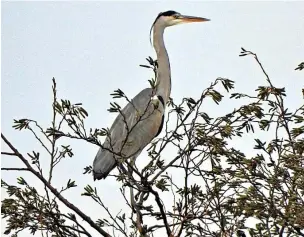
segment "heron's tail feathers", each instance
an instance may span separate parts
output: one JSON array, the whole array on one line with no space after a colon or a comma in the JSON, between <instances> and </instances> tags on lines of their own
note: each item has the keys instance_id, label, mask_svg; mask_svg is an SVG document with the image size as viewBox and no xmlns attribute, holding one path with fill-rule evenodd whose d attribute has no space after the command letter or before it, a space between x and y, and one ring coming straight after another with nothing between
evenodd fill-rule
<instances>
[{"instance_id":1,"label":"heron's tail feathers","mask_svg":"<svg viewBox=\"0 0 304 237\"><path fill-rule=\"evenodd\" d=\"M114 169L116 165L116 161L114 157L113 158L113 154L106 150L104 150L101 148L100 148L97 154L93 163L93 177L95 182L96 178L98 180L106 178L110 172Z\"/></svg>"}]
</instances>

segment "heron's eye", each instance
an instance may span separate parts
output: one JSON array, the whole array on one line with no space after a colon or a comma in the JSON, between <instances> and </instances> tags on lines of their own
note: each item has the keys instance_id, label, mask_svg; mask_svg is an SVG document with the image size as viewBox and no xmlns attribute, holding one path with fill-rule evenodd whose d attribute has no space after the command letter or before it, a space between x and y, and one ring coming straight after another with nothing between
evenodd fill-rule
<instances>
[{"instance_id":1,"label":"heron's eye","mask_svg":"<svg viewBox=\"0 0 304 237\"><path fill-rule=\"evenodd\" d=\"M174 18L177 19L180 17L177 15L173 15Z\"/></svg>"}]
</instances>

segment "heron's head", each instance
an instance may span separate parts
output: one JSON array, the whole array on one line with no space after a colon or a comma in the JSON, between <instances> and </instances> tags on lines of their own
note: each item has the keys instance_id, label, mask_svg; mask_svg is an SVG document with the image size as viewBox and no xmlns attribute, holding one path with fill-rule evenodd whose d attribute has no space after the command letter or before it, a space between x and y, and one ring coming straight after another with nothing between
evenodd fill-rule
<instances>
[{"instance_id":1,"label":"heron's head","mask_svg":"<svg viewBox=\"0 0 304 237\"><path fill-rule=\"evenodd\" d=\"M210 20L206 18L193 16L183 15L175 11L171 10L168 11L159 13L159 14L156 18L152 26L150 31L150 35L153 28L156 24L162 27L163 28L180 24L186 23L199 22L203 22L210 21Z\"/></svg>"},{"instance_id":2,"label":"heron's head","mask_svg":"<svg viewBox=\"0 0 304 237\"><path fill-rule=\"evenodd\" d=\"M191 16L183 15L175 11L171 10L168 11L159 13L153 24L153 27L156 23L161 24L165 27L167 27L179 24L197 22L203 22L210 21L209 19L200 17Z\"/></svg>"}]
</instances>

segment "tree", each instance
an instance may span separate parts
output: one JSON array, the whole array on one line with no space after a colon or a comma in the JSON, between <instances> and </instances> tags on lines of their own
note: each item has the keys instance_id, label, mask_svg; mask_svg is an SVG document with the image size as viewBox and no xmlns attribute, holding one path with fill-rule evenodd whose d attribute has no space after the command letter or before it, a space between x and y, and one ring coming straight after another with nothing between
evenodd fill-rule
<instances>
[{"instance_id":1,"label":"tree","mask_svg":"<svg viewBox=\"0 0 304 237\"><path fill-rule=\"evenodd\" d=\"M226 78L218 78L205 89L199 98L184 98L181 104L176 104L172 98L168 103L163 135L155 139L147 149L149 158L142 167L134 165L125 157L119 161L118 174L114 175L121 186L120 191L125 204L123 213L113 214L103 202L93 184L88 184L81 195L97 203L108 214L95 221L79 207L72 205L73 200L68 200L63 196L78 184L72 177L62 189L52 185L52 176L57 175L53 169L66 157L74 156L72 149L67 143L71 138L101 146L99 138L108 136L108 129L89 129L84 125L88 114L81 104L57 98L57 85L53 77L53 115L51 127L43 128L37 120L25 119L15 120L13 127L18 130L26 130L32 133L48 155L49 167L42 167L40 154L37 150L22 155L5 135L0 134L10 151L2 151L2 155L12 156L23 161L24 168L2 167L2 171L24 171L32 173L44 186L44 192L28 183L23 177L19 177L16 184L9 184L2 179L2 184L9 196L2 201L2 215L8 224L5 233L14 236L28 228L33 234L40 231L41 235L64 236L94 236L92 230L96 231L102 236L151 236L166 235L171 237L178 236L304 236L304 138L304 104L294 111L289 110L285 105L286 96L285 89L276 87L262 65L256 54L243 48L239 56L252 56L261 69L266 80L265 85L259 86L254 95L232 92L235 82ZM224 94L231 100L238 100L244 104L217 118L211 118L202 106L211 99L217 104L221 104ZM234 139L250 136L254 143L255 155L247 154L233 146ZM146 59L150 65L140 65L153 70L154 78L149 81L152 88L155 87L157 63L150 57ZM114 99L130 100L121 89L117 89L112 95ZM121 113L121 108L118 102L112 102L109 112ZM170 194L171 206L163 205L163 197ZM84 167L84 174L91 174L91 166ZM250 218L255 220L256 226L246 224ZM164 157L164 152L170 148L170 156ZM71 212L61 211L64 204ZM295 70L303 70L302 63ZM267 139L262 135L267 133Z\"/></svg>"}]
</instances>

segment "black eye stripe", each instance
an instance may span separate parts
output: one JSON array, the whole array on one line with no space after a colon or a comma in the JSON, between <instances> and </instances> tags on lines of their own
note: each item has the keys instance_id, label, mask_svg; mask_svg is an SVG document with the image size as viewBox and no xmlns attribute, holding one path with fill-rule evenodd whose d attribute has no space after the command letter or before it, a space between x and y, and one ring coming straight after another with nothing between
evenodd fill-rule
<instances>
[{"instance_id":1,"label":"black eye stripe","mask_svg":"<svg viewBox=\"0 0 304 237\"><path fill-rule=\"evenodd\" d=\"M178 14L176 11L170 10L169 11L163 12L158 15L160 16L173 16Z\"/></svg>"},{"instance_id":2,"label":"black eye stripe","mask_svg":"<svg viewBox=\"0 0 304 237\"><path fill-rule=\"evenodd\" d=\"M151 33L154 25L158 19L162 16L172 16L177 19L180 14L180 13L177 12L172 10L170 10L168 11L159 13L154 22L152 25L151 29L150 30L150 41L152 45L151 37Z\"/></svg>"},{"instance_id":3,"label":"black eye stripe","mask_svg":"<svg viewBox=\"0 0 304 237\"><path fill-rule=\"evenodd\" d=\"M155 20L152 26L153 26L158 19L162 16L173 16L174 18L178 18L180 14L178 12L171 10L168 11L159 13L159 14Z\"/></svg>"}]
</instances>

